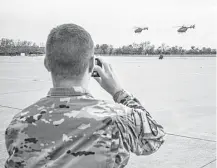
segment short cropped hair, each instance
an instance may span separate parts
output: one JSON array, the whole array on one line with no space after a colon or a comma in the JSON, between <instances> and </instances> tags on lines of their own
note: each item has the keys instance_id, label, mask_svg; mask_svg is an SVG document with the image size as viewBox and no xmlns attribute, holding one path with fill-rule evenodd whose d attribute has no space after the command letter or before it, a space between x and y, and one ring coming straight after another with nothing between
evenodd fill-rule
<instances>
[{"instance_id":1,"label":"short cropped hair","mask_svg":"<svg viewBox=\"0 0 217 168\"><path fill-rule=\"evenodd\" d=\"M91 57L93 53L94 47L93 41L89 33L83 28L77 25L73 24L65 24L58 26L55 28L53 28L48 36L46 44L46 58L51 72L55 75L63 76L63 77L83 75L86 70L88 66L88 61L90 57Z\"/></svg>"}]
</instances>

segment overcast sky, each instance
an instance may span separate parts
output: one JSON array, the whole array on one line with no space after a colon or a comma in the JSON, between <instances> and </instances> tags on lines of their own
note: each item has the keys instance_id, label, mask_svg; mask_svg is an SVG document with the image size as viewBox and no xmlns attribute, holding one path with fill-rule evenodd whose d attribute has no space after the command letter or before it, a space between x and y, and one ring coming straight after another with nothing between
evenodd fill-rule
<instances>
[{"instance_id":1,"label":"overcast sky","mask_svg":"<svg viewBox=\"0 0 217 168\"><path fill-rule=\"evenodd\" d=\"M59 24L68 23L75 23L85 28L91 34L95 44L100 43L112 44L114 46L118 46L130 44L134 42L139 43L145 41L149 41L157 46L163 43L171 46L176 45L182 46L188 48L193 45L200 47L202 46L216 48L217 28L216 16L217 12L217 0L130 0L109 0L105 1L101 0L20 0L0 0L0 37L33 41L38 43L42 42L45 43L48 34L51 29ZM178 34L176 29L172 26L179 26L184 24L187 25L196 24L196 29L189 29L185 34ZM149 31L144 31L140 34L135 34L133 27L136 26L149 26Z\"/></svg>"}]
</instances>

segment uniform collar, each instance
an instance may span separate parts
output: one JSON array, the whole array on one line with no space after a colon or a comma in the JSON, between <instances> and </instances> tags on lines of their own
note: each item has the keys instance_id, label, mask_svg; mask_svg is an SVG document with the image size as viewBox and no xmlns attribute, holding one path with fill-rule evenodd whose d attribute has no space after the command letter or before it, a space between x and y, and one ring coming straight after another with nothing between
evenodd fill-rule
<instances>
[{"instance_id":1,"label":"uniform collar","mask_svg":"<svg viewBox=\"0 0 217 168\"><path fill-rule=\"evenodd\" d=\"M51 88L49 92L48 91L48 96L69 96L67 97L74 96L78 96L87 95L91 96L91 95L87 90L80 86L73 86L75 87L67 88Z\"/></svg>"}]
</instances>

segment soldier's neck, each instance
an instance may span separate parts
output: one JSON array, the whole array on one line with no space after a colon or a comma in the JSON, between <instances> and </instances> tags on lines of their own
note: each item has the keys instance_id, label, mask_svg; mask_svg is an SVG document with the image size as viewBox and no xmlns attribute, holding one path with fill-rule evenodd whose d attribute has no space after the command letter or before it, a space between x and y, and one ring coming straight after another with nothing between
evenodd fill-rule
<instances>
[{"instance_id":1,"label":"soldier's neck","mask_svg":"<svg viewBox=\"0 0 217 168\"><path fill-rule=\"evenodd\" d=\"M83 89L88 89L89 80L88 79L83 77L81 78L77 77L75 78L65 79L57 77L52 77L53 85L54 88L70 88L74 86L79 86L85 88Z\"/></svg>"}]
</instances>

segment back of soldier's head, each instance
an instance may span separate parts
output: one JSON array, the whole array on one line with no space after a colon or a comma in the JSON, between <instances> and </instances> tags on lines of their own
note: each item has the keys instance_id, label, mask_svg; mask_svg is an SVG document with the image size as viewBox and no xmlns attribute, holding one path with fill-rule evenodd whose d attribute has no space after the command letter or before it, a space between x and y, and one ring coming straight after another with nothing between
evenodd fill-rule
<instances>
[{"instance_id":1,"label":"back of soldier's head","mask_svg":"<svg viewBox=\"0 0 217 168\"><path fill-rule=\"evenodd\" d=\"M88 67L89 60L92 56L93 55L94 45L92 39L90 35L86 30L79 26L74 24L63 24L51 30L50 34L48 36L46 46L46 58L47 64L49 68L53 75L57 75L65 77L78 76L82 76Z\"/></svg>"}]
</instances>

